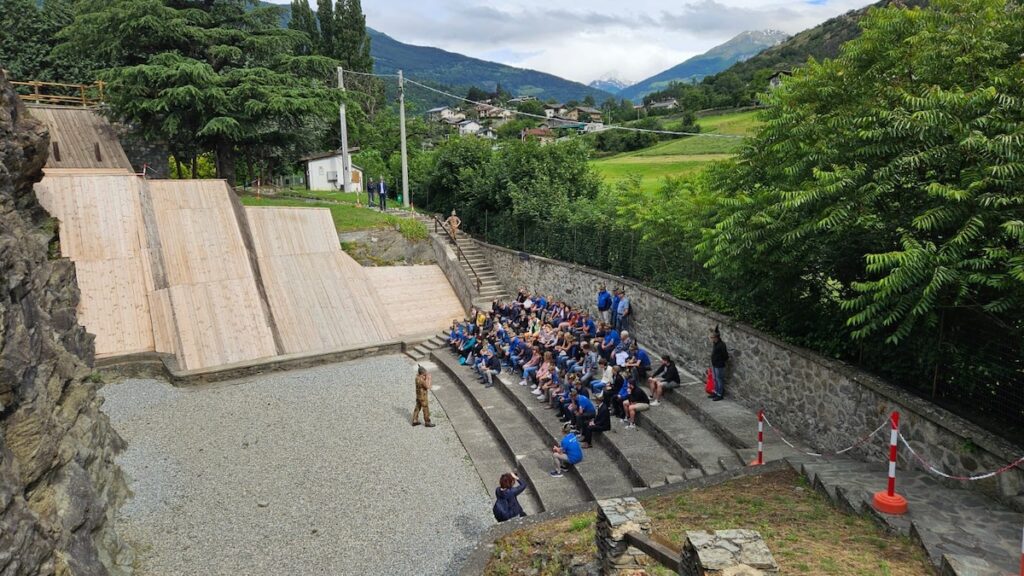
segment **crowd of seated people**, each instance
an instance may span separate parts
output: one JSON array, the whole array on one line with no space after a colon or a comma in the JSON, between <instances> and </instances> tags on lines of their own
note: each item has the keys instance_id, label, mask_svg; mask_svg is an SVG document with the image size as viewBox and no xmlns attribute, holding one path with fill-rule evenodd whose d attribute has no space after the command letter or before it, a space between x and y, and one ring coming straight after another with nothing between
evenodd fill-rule
<instances>
[{"instance_id":1,"label":"crowd of seated people","mask_svg":"<svg viewBox=\"0 0 1024 576\"><path fill-rule=\"evenodd\" d=\"M626 330L617 330L600 316L596 318L586 311L574 308L564 302L529 293L521 288L514 300L504 302L494 301L490 310L472 310L466 321L453 323L449 336L449 345L461 362L473 368L484 386L490 387L503 371L517 374L519 386L528 386L536 399L550 409L581 438L584 449L592 446L595 435L611 429L613 414L628 429L635 429L638 414L658 404L664 392L678 385L679 375L670 357L662 357L660 367L651 375L651 359ZM650 398L640 383L645 383L651 388L654 399Z\"/></svg>"}]
</instances>

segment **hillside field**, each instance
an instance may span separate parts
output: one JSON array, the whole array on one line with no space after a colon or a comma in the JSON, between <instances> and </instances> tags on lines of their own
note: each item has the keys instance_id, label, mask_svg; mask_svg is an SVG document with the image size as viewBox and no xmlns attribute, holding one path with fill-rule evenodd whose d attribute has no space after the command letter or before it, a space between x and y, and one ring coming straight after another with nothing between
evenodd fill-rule
<instances>
[{"instance_id":1,"label":"hillside field","mask_svg":"<svg viewBox=\"0 0 1024 576\"><path fill-rule=\"evenodd\" d=\"M692 175L700 171L710 162L728 159L737 153L742 146L742 139L702 136L696 136L662 142L647 148L592 161L592 165L599 171L608 183L612 184L633 174L641 176L641 188L654 191L667 176L679 177ZM758 124L755 111L705 117L698 121L703 133L739 136L746 136L754 132ZM679 128L669 119L665 124L669 130Z\"/></svg>"}]
</instances>

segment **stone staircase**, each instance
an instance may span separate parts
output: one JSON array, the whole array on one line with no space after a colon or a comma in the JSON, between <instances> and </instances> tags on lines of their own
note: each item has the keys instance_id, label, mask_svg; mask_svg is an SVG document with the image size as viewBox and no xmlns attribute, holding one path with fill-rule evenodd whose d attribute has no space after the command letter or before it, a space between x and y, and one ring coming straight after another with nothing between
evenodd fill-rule
<instances>
[{"instance_id":1,"label":"stone staircase","mask_svg":"<svg viewBox=\"0 0 1024 576\"><path fill-rule=\"evenodd\" d=\"M479 306L485 306L489 308L491 302L496 299L501 300L508 300L509 296L497 275L493 270L474 240L465 236L461 236L456 243L465 257L465 261L460 259L460 264L464 272L471 281L475 278L479 278L481 284L474 302ZM446 236L448 243L452 241Z\"/></svg>"},{"instance_id":2,"label":"stone staircase","mask_svg":"<svg viewBox=\"0 0 1024 576\"><path fill-rule=\"evenodd\" d=\"M431 235L438 235L449 245L457 245L465 257L464 261L460 257L460 265L464 274L474 286L477 277L480 281L480 287L473 299L475 306L488 308L494 299L504 300L509 298L507 291L474 240L464 234L460 234L457 243L453 243L449 236L443 232L435 233L435 221L433 216L409 210L388 209L387 213L400 218L413 218L423 223Z\"/></svg>"},{"instance_id":3,"label":"stone staircase","mask_svg":"<svg viewBox=\"0 0 1024 576\"><path fill-rule=\"evenodd\" d=\"M783 459L805 476L814 488L826 496L838 507L851 513L870 516L891 531L911 537L922 545L932 563L942 576L1004 576L1017 574L1024 516L977 492L946 487L926 472L901 468L897 473L897 492L908 499L909 513L902 516L892 516L879 513L871 505L873 493L886 489L887 462L865 462L844 457L813 457L785 445L772 435L766 434L765 462ZM665 397L702 423L724 442L734 447L744 463L756 458L756 412L732 401L708 402L699 381L689 386L682 386Z\"/></svg>"}]
</instances>

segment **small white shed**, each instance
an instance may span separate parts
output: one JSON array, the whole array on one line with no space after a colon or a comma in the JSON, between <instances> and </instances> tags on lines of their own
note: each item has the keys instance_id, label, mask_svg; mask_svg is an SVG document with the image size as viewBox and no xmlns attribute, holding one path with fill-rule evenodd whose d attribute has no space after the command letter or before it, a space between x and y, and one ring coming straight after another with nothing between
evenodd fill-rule
<instances>
[{"instance_id":1,"label":"small white shed","mask_svg":"<svg viewBox=\"0 0 1024 576\"><path fill-rule=\"evenodd\" d=\"M340 190L344 182L342 155L340 152L329 152L309 157L303 159L306 165L306 188L312 190ZM352 169L351 174L351 184L348 192L360 192L364 191L362 170L357 166L350 164Z\"/></svg>"}]
</instances>

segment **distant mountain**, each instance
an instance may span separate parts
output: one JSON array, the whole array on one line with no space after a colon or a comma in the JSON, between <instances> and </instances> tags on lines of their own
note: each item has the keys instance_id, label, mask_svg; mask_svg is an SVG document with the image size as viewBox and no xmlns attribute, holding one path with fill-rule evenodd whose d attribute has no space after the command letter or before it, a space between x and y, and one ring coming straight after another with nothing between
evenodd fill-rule
<instances>
[{"instance_id":1,"label":"distant mountain","mask_svg":"<svg viewBox=\"0 0 1024 576\"><path fill-rule=\"evenodd\" d=\"M607 77L590 82L588 86L595 89L604 91L614 95L618 94L622 90L631 85L630 83L616 79L613 77Z\"/></svg>"},{"instance_id":2,"label":"distant mountain","mask_svg":"<svg viewBox=\"0 0 1024 576\"><path fill-rule=\"evenodd\" d=\"M371 38L371 51L375 61L375 72L393 73L402 68L405 75L416 80L451 87L462 93L472 85L493 92L499 83L506 91L518 96L534 96L541 100L554 99L560 102L583 99L590 94L598 103L612 96L609 92L597 89L550 74L482 60L432 47L417 46L401 42L383 33L367 28Z\"/></svg>"},{"instance_id":3,"label":"distant mountain","mask_svg":"<svg viewBox=\"0 0 1024 576\"><path fill-rule=\"evenodd\" d=\"M909 9L928 5L928 0L881 0L860 9L850 11L797 34L785 41L767 49L750 58L735 64L726 70L704 79L701 84L711 100L705 104L709 107L742 106L754 103L758 94L766 91L769 78L777 72L790 70L803 65L812 57L818 60L837 57L843 44L859 35L861 31L859 22L871 8L888 6L893 3Z\"/></svg>"},{"instance_id":4,"label":"distant mountain","mask_svg":"<svg viewBox=\"0 0 1024 576\"><path fill-rule=\"evenodd\" d=\"M617 97L639 101L647 94L665 89L673 82L696 83L708 76L721 72L736 63L746 60L771 47L779 44L790 37L784 32L773 30L743 32L725 43L715 47L703 54L691 58L676 66L644 80L620 91Z\"/></svg>"},{"instance_id":5,"label":"distant mountain","mask_svg":"<svg viewBox=\"0 0 1024 576\"><path fill-rule=\"evenodd\" d=\"M534 96L542 100L552 99L562 102L573 100L582 100L589 95L599 102L611 97L611 93L599 88L594 88L550 74L506 65L474 58L432 47L417 46L401 42L383 33L367 27L367 31L371 38L371 52L375 62L375 73L394 73L401 68L407 77L428 84L449 88L462 96L472 85L493 92L499 83L507 91L517 96ZM448 101L412 88L409 92L409 99L423 103L435 103ZM290 19L290 6L261 1L260 5L272 5L280 9L282 26L286 26Z\"/></svg>"}]
</instances>

